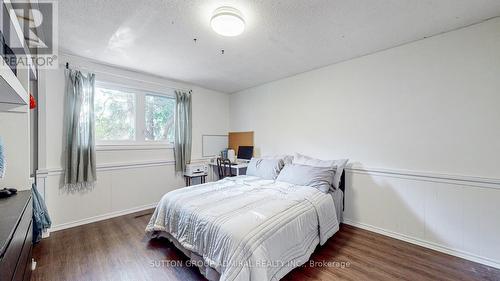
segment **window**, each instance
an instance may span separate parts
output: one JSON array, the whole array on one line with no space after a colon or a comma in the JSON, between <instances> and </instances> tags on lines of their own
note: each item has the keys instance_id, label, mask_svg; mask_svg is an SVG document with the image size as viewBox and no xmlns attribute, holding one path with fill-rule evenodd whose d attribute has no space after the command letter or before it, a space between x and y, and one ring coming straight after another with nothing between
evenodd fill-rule
<instances>
[{"instance_id":1,"label":"window","mask_svg":"<svg viewBox=\"0 0 500 281\"><path fill-rule=\"evenodd\" d=\"M131 141L135 140L135 120L136 98L134 93L98 87L95 92L94 107L96 140L111 141L115 140L120 141L127 140Z\"/></svg>"},{"instance_id":2,"label":"window","mask_svg":"<svg viewBox=\"0 0 500 281\"><path fill-rule=\"evenodd\" d=\"M125 88L105 83L97 83L95 91L94 108L95 106L95 125L96 141L98 145L147 145L157 143L173 143L174 131L175 99L171 96L165 94Z\"/></svg>"},{"instance_id":3,"label":"window","mask_svg":"<svg viewBox=\"0 0 500 281\"><path fill-rule=\"evenodd\" d=\"M174 134L174 116L175 100L167 97L147 94L145 97L145 139L148 141L166 141L173 142Z\"/></svg>"}]
</instances>

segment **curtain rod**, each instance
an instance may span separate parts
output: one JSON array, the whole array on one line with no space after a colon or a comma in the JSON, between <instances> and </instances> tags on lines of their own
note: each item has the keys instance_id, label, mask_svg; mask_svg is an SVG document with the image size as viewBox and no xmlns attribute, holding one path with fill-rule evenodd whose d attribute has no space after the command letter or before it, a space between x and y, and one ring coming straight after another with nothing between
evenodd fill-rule
<instances>
[{"instance_id":1,"label":"curtain rod","mask_svg":"<svg viewBox=\"0 0 500 281\"><path fill-rule=\"evenodd\" d=\"M87 68L86 67L78 66L77 68L80 70L84 70L95 73L99 73L114 76L119 78L123 78L136 81L150 84L154 84L166 88L174 90L179 90L186 91L192 94L192 90L190 89L181 88L177 87L167 86L163 84L155 82L134 78L127 76L104 71L98 71ZM67 69L69 69L69 62L66 62L65 67Z\"/></svg>"}]
</instances>

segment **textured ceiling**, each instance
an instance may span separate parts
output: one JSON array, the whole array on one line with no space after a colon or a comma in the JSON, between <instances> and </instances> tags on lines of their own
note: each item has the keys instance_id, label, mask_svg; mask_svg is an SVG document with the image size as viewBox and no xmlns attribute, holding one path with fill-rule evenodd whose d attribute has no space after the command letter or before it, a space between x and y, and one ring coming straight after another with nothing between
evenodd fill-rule
<instances>
[{"instance_id":1,"label":"textured ceiling","mask_svg":"<svg viewBox=\"0 0 500 281\"><path fill-rule=\"evenodd\" d=\"M151 0L147 1L127 0L59 0L59 42L61 51L119 66L191 83L223 92L230 93L302 72L454 29L500 15L500 0L335 0L229 1L207 0L179 1ZM247 21L246 31L238 37L223 37L210 30L209 21L212 11L223 5L230 5L241 10Z\"/></svg>"}]
</instances>

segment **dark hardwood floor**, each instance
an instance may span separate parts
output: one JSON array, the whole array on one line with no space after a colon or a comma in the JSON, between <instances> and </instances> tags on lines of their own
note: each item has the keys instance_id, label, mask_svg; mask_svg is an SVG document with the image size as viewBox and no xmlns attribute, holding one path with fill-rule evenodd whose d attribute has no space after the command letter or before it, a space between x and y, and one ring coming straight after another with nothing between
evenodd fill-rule
<instances>
[{"instance_id":1,"label":"dark hardwood floor","mask_svg":"<svg viewBox=\"0 0 500 281\"><path fill-rule=\"evenodd\" d=\"M52 233L49 237L34 247L34 257L38 263L36 270L32 273L32 280L54 281L59 280L94 280L205 280L196 267L185 267L187 258L169 242L164 239L150 241L144 237L144 230L152 211L146 211ZM287 275L283 280L500 280L500 270L485 266L350 226L342 225L340 231L322 247L318 248L310 259L316 263L315 267L308 263Z\"/></svg>"}]
</instances>

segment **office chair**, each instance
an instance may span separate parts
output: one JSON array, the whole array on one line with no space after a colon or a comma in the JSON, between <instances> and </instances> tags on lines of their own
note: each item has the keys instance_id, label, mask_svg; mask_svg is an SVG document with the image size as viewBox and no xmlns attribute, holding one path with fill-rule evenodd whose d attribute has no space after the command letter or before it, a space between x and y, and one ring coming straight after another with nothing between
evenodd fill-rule
<instances>
[{"instance_id":1,"label":"office chair","mask_svg":"<svg viewBox=\"0 0 500 281\"><path fill-rule=\"evenodd\" d=\"M228 177L233 177L237 175L232 174L231 165L231 161L228 159L217 158L217 164L219 179L222 179Z\"/></svg>"}]
</instances>

